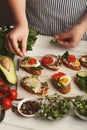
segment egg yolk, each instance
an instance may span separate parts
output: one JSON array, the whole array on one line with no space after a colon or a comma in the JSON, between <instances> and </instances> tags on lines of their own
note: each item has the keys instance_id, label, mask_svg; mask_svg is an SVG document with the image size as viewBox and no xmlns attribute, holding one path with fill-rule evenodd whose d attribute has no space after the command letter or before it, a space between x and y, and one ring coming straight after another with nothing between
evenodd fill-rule
<instances>
[{"instance_id":1,"label":"egg yolk","mask_svg":"<svg viewBox=\"0 0 87 130\"><path fill-rule=\"evenodd\" d=\"M58 81L63 84L68 82L68 78L66 77L63 78Z\"/></svg>"},{"instance_id":2,"label":"egg yolk","mask_svg":"<svg viewBox=\"0 0 87 130\"><path fill-rule=\"evenodd\" d=\"M78 61L74 62L74 65L80 65L80 63L81 62Z\"/></svg>"}]
</instances>

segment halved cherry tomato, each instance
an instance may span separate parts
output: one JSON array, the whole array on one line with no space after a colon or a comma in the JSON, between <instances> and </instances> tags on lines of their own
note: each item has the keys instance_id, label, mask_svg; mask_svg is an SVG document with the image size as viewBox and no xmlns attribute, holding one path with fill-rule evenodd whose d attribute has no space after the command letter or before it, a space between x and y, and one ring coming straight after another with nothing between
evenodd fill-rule
<instances>
[{"instance_id":1,"label":"halved cherry tomato","mask_svg":"<svg viewBox=\"0 0 87 130\"><path fill-rule=\"evenodd\" d=\"M75 62L76 61L76 57L73 55L68 55L68 61L71 62Z\"/></svg>"},{"instance_id":2,"label":"halved cherry tomato","mask_svg":"<svg viewBox=\"0 0 87 130\"><path fill-rule=\"evenodd\" d=\"M10 107L11 109L12 104L11 99L7 98L5 98L2 103L5 109L8 110Z\"/></svg>"},{"instance_id":3,"label":"halved cherry tomato","mask_svg":"<svg viewBox=\"0 0 87 130\"><path fill-rule=\"evenodd\" d=\"M11 100L15 100L17 98L18 94L16 90L15 89L11 89L10 91L9 89L8 96Z\"/></svg>"},{"instance_id":4,"label":"halved cherry tomato","mask_svg":"<svg viewBox=\"0 0 87 130\"><path fill-rule=\"evenodd\" d=\"M34 58L30 58L28 61L28 63L32 65L37 63L36 59Z\"/></svg>"},{"instance_id":5,"label":"halved cherry tomato","mask_svg":"<svg viewBox=\"0 0 87 130\"><path fill-rule=\"evenodd\" d=\"M56 80L65 75L66 75L66 74L62 72L59 72L57 73L53 75L52 74L52 79L55 79Z\"/></svg>"},{"instance_id":6,"label":"halved cherry tomato","mask_svg":"<svg viewBox=\"0 0 87 130\"><path fill-rule=\"evenodd\" d=\"M0 85L3 85L4 84L4 80L0 79Z\"/></svg>"},{"instance_id":7,"label":"halved cherry tomato","mask_svg":"<svg viewBox=\"0 0 87 130\"><path fill-rule=\"evenodd\" d=\"M53 63L53 57L49 56L44 56L42 59L42 63L49 65Z\"/></svg>"},{"instance_id":8,"label":"halved cherry tomato","mask_svg":"<svg viewBox=\"0 0 87 130\"><path fill-rule=\"evenodd\" d=\"M2 86L2 91L5 93L9 91L10 90L10 86L6 85Z\"/></svg>"}]
</instances>

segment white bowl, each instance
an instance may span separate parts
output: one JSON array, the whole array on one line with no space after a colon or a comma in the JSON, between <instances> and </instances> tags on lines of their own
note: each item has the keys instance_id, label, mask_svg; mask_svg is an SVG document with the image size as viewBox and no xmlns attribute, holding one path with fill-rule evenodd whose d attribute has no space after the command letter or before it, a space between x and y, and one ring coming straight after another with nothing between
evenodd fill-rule
<instances>
[{"instance_id":1,"label":"white bowl","mask_svg":"<svg viewBox=\"0 0 87 130\"><path fill-rule=\"evenodd\" d=\"M21 115L25 117L34 117L36 115L34 114L29 114L31 115L22 113L20 109L21 109L22 104L26 102L27 101L38 101L35 99L30 98L26 98L24 99L19 102L17 107L18 111L20 114Z\"/></svg>"}]
</instances>

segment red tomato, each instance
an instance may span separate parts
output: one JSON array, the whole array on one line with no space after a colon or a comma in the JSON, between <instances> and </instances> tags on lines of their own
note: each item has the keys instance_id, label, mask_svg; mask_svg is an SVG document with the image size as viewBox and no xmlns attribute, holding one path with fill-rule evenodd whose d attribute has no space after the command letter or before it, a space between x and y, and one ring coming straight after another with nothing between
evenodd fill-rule
<instances>
[{"instance_id":1,"label":"red tomato","mask_svg":"<svg viewBox=\"0 0 87 130\"><path fill-rule=\"evenodd\" d=\"M9 91L10 90L10 86L6 85L4 85L3 87L2 85L2 90L4 93Z\"/></svg>"},{"instance_id":2,"label":"red tomato","mask_svg":"<svg viewBox=\"0 0 87 130\"><path fill-rule=\"evenodd\" d=\"M49 65L53 63L53 57L49 56L44 56L42 59L42 63Z\"/></svg>"},{"instance_id":3,"label":"red tomato","mask_svg":"<svg viewBox=\"0 0 87 130\"><path fill-rule=\"evenodd\" d=\"M11 100L15 100L16 99L18 95L16 90L15 89L11 89L10 91L9 89L8 95Z\"/></svg>"},{"instance_id":4,"label":"red tomato","mask_svg":"<svg viewBox=\"0 0 87 130\"><path fill-rule=\"evenodd\" d=\"M11 109L12 104L11 99L7 98L5 98L2 103L5 109L8 110L10 107Z\"/></svg>"},{"instance_id":5,"label":"red tomato","mask_svg":"<svg viewBox=\"0 0 87 130\"><path fill-rule=\"evenodd\" d=\"M67 75L62 72L59 72L57 73L53 75L52 74L52 79L55 79L56 80L65 75Z\"/></svg>"},{"instance_id":6,"label":"red tomato","mask_svg":"<svg viewBox=\"0 0 87 130\"><path fill-rule=\"evenodd\" d=\"M4 95L3 92L0 92L0 99L2 99Z\"/></svg>"},{"instance_id":7,"label":"red tomato","mask_svg":"<svg viewBox=\"0 0 87 130\"><path fill-rule=\"evenodd\" d=\"M28 63L32 65L37 63L36 59L34 58L30 58L28 61Z\"/></svg>"},{"instance_id":8,"label":"red tomato","mask_svg":"<svg viewBox=\"0 0 87 130\"><path fill-rule=\"evenodd\" d=\"M4 84L4 80L0 79L0 85L3 85Z\"/></svg>"},{"instance_id":9,"label":"red tomato","mask_svg":"<svg viewBox=\"0 0 87 130\"><path fill-rule=\"evenodd\" d=\"M73 55L68 55L68 61L71 62L75 62L76 61L76 57Z\"/></svg>"}]
</instances>

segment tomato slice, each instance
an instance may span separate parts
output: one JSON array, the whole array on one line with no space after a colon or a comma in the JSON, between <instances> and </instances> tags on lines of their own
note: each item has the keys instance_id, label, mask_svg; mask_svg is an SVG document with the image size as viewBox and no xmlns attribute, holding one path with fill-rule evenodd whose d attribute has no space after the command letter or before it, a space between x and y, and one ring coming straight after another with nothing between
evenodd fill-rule
<instances>
[{"instance_id":1,"label":"tomato slice","mask_svg":"<svg viewBox=\"0 0 87 130\"><path fill-rule=\"evenodd\" d=\"M49 65L53 63L53 57L49 56L44 56L42 59L42 63Z\"/></svg>"},{"instance_id":2,"label":"tomato slice","mask_svg":"<svg viewBox=\"0 0 87 130\"><path fill-rule=\"evenodd\" d=\"M52 74L52 79L57 80L61 77L65 75L66 75L66 74L62 72L59 72L57 73L53 75Z\"/></svg>"},{"instance_id":3,"label":"tomato slice","mask_svg":"<svg viewBox=\"0 0 87 130\"><path fill-rule=\"evenodd\" d=\"M32 65L37 63L36 59L34 58L30 58L28 61L29 64Z\"/></svg>"},{"instance_id":4,"label":"tomato slice","mask_svg":"<svg viewBox=\"0 0 87 130\"><path fill-rule=\"evenodd\" d=\"M76 59L75 55L68 55L68 61L71 62L75 62L76 60Z\"/></svg>"}]
</instances>

